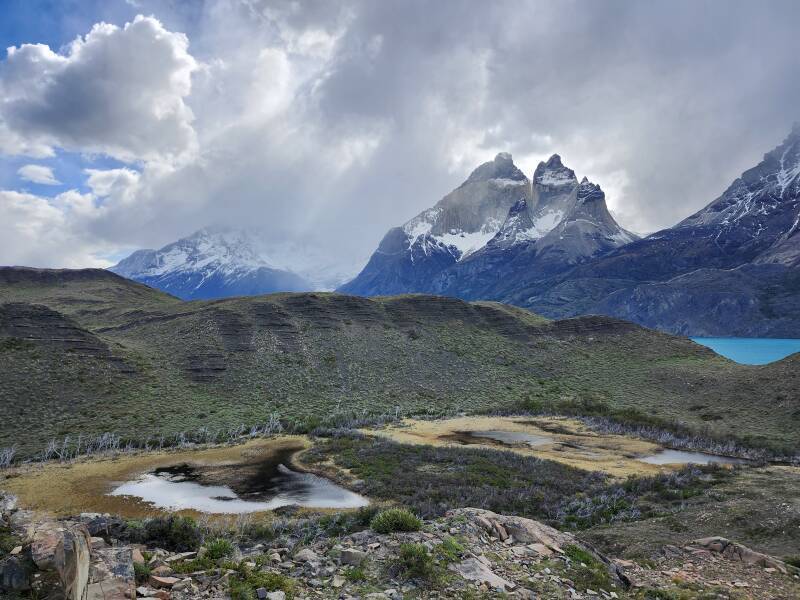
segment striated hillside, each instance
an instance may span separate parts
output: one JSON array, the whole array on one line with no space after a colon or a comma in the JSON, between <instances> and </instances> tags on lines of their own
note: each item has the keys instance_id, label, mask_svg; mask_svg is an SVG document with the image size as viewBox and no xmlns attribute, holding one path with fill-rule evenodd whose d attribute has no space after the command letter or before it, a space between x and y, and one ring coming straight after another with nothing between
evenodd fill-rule
<instances>
[{"instance_id":1,"label":"striated hillside","mask_svg":"<svg viewBox=\"0 0 800 600\"><path fill-rule=\"evenodd\" d=\"M369 299L325 293L283 294L188 303L102 270L63 271L0 267L0 408L6 416L0 423L0 448L15 445L24 453L39 452L50 439L113 432L133 439L205 428L219 429L263 423L274 413L307 429L337 414L413 413L500 410L552 403L637 410L666 421L679 421L698 431L762 443L795 447L800 443L799 355L765 367L739 366L684 338L673 337L608 317L584 317L551 322L513 306L429 296L400 296Z\"/></svg>"}]
</instances>

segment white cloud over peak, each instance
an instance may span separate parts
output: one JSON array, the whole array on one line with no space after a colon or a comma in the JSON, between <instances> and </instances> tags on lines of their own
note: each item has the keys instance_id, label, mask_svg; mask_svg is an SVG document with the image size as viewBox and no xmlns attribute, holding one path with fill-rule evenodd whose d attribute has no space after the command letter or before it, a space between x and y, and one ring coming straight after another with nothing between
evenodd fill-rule
<instances>
[{"instance_id":1,"label":"white cloud over peak","mask_svg":"<svg viewBox=\"0 0 800 600\"><path fill-rule=\"evenodd\" d=\"M124 161L173 159L195 148L196 136L192 126L193 114L185 101L191 90L191 78L198 65L188 51L188 40L185 35L169 31L154 17L137 16L133 21L121 27L105 23L97 23L88 34L73 41L61 55L42 44L26 44L8 49L8 56L0 66L0 131L5 128L18 139L9 150L35 154L56 147L83 152L103 153Z\"/></svg>"},{"instance_id":2,"label":"white cloud over peak","mask_svg":"<svg viewBox=\"0 0 800 600\"><path fill-rule=\"evenodd\" d=\"M43 165L27 164L18 169L18 175L24 180L43 185L60 185L61 182L55 177L51 168Z\"/></svg>"}]
</instances>

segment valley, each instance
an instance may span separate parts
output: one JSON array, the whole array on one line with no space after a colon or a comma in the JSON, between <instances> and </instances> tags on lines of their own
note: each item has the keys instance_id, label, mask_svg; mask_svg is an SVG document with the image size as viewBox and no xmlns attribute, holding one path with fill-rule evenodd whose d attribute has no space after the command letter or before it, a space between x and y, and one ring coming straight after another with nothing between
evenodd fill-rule
<instances>
[{"instance_id":1,"label":"valley","mask_svg":"<svg viewBox=\"0 0 800 600\"><path fill-rule=\"evenodd\" d=\"M796 563L798 420L798 354L759 367L735 363L692 341L602 315L550 320L513 306L422 295L363 298L333 293L298 293L187 302L105 271L0 268L0 402L9 417L0 422L2 505L0 570L5 579L36 575L36 594L58 585L41 541L90 532L93 599L105 589L167 591L173 600L224 597L251 599L259 589L282 598L336 597L413 598L541 594L548 598L634 598L706 598L790 597L799 587ZM385 529L380 521L399 506L412 531ZM17 560L17 547L34 563ZM727 517L707 518L719 508Z\"/></svg>"}]
</instances>

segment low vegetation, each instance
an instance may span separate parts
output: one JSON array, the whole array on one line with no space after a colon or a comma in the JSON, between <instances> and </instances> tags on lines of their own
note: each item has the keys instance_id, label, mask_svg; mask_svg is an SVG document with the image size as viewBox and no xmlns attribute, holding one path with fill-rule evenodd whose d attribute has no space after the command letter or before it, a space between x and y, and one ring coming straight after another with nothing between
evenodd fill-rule
<instances>
[{"instance_id":1,"label":"low vegetation","mask_svg":"<svg viewBox=\"0 0 800 600\"><path fill-rule=\"evenodd\" d=\"M679 470L646 477L632 477L620 483L598 473L591 473L551 461L500 450L469 448L420 446L400 444L381 438L343 435L320 440L304 457L304 461L313 465L331 459L365 481L360 491L371 497L391 501L410 507L423 518L440 516L450 509L468 506L475 506L505 514L515 514L545 520L561 528L584 529L598 524L639 519L672 512L688 499L709 489L733 476L734 470L714 466L702 467L690 466ZM383 514L414 516L401 509L396 509L376 516L383 526Z\"/></svg>"},{"instance_id":2,"label":"low vegetation","mask_svg":"<svg viewBox=\"0 0 800 600\"><path fill-rule=\"evenodd\" d=\"M169 550L181 552L197 550L203 541L203 532L194 519L189 517L173 515L155 517L143 520L132 520L127 522L124 538L133 543L152 544Z\"/></svg>"},{"instance_id":3,"label":"low vegetation","mask_svg":"<svg viewBox=\"0 0 800 600\"><path fill-rule=\"evenodd\" d=\"M281 429L302 432L412 415L440 415L541 408L585 414L601 405L622 422L647 414L664 424L681 422L687 432L714 440L733 438L746 446L770 448L783 455L800 446L800 410L795 392L800 374L794 358L761 368L736 365L691 342L610 319L591 317L552 323L499 305L420 296L362 299L334 294L288 294L187 303L101 271L39 273L7 268L0 273L0 404L5 413L0 429L0 463L46 457L64 460L90 451L229 440Z\"/></svg>"},{"instance_id":4,"label":"low vegetation","mask_svg":"<svg viewBox=\"0 0 800 600\"><path fill-rule=\"evenodd\" d=\"M408 510L400 508L392 508L375 515L370 524L371 529L378 533L385 534L395 532L407 532L418 531L422 525L422 521Z\"/></svg>"}]
</instances>

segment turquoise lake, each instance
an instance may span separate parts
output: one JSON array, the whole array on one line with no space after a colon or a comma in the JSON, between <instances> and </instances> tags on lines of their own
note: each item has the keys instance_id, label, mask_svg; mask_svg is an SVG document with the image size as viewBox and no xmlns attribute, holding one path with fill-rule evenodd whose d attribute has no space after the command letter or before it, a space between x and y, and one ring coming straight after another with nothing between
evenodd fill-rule
<instances>
[{"instance_id":1,"label":"turquoise lake","mask_svg":"<svg viewBox=\"0 0 800 600\"><path fill-rule=\"evenodd\" d=\"M758 338L710 338L694 337L690 338L697 343L707 346L719 354L741 364L762 365L779 360L800 351L800 339Z\"/></svg>"}]
</instances>

